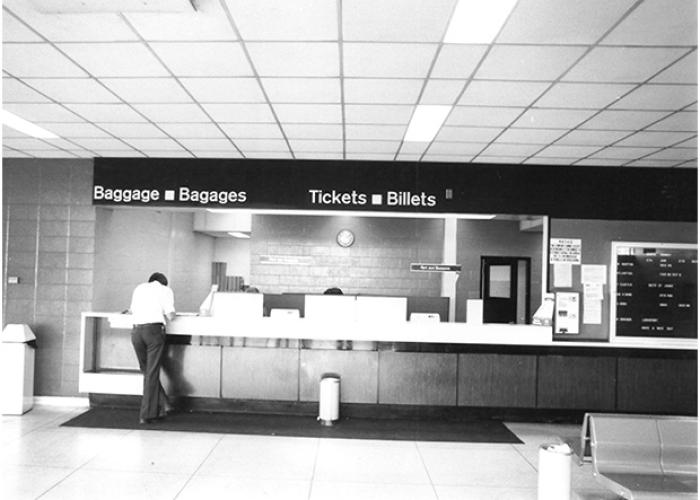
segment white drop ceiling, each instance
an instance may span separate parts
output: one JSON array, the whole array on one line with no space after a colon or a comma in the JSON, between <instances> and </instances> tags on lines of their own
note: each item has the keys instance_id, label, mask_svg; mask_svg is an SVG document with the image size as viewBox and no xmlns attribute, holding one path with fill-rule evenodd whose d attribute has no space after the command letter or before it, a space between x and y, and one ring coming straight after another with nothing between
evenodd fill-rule
<instances>
[{"instance_id":1,"label":"white drop ceiling","mask_svg":"<svg viewBox=\"0 0 700 500\"><path fill-rule=\"evenodd\" d=\"M3 0L3 108L58 135L58 139L34 139L3 126L3 157L69 158L128 157L340 159L656 167L697 167L697 0L519 0L492 44L475 45L442 43L457 0L191 0L195 8L177 12L46 13L38 9L39 0ZM419 103L454 106L433 141L420 143L403 141L409 121ZM87 2L46 2L68 10ZM152 0L127 4L168 4Z\"/></svg>"}]
</instances>

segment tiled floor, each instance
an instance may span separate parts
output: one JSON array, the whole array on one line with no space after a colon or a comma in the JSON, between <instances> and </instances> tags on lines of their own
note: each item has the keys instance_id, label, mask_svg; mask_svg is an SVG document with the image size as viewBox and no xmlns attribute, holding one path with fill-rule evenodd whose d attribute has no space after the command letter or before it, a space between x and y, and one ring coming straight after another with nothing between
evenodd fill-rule
<instances>
[{"instance_id":1,"label":"tiled floor","mask_svg":"<svg viewBox=\"0 0 700 500\"><path fill-rule=\"evenodd\" d=\"M525 443L520 445L299 438L138 430L107 430L60 427L60 423L80 413L84 409L36 406L24 416L0 416L0 498L4 500L27 499L194 499L321 499L482 500L537 499L537 470L539 445L546 442L574 441L580 432L578 426L566 425L509 423L508 427ZM572 466L572 500L615 500L615 496L600 488L593 479L590 464L579 467L576 461Z\"/></svg>"}]
</instances>

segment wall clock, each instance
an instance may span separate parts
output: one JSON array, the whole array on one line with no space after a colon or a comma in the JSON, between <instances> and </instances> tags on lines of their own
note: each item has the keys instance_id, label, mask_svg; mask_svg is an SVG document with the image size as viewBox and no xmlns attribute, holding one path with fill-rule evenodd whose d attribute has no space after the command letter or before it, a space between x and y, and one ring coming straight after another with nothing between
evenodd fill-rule
<instances>
[{"instance_id":1,"label":"wall clock","mask_svg":"<svg viewBox=\"0 0 700 500\"><path fill-rule=\"evenodd\" d=\"M353 232L347 229L343 229L337 233L336 239L337 243L342 247L346 248L351 246L354 242L355 236Z\"/></svg>"}]
</instances>

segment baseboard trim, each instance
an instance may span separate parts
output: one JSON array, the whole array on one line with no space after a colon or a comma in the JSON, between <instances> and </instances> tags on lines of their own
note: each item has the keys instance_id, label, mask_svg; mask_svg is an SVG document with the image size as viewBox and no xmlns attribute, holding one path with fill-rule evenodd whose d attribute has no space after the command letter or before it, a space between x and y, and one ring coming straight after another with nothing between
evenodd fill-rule
<instances>
[{"instance_id":1,"label":"baseboard trim","mask_svg":"<svg viewBox=\"0 0 700 500\"><path fill-rule=\"evenodd\" d=\"M91 405L88 397L73 397L51 396L34 396L34 405L37 406L66 407L72 407L87 408Z\"/></svg>"}]
</instances>

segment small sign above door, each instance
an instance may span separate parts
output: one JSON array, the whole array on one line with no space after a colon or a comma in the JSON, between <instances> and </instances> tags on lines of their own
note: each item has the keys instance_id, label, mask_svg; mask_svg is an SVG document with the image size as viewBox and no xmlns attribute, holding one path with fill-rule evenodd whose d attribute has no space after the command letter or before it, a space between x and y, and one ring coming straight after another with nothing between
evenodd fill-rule
<instances>
[{"instance_id":1,"label":"small sign above door","mask_svg":"<svg viewBox=\"0 0 700 500\"><path fill-rule=\"evenodd\" d=\"M461 265L453 264L446 264L414 263L410 263L410 271L415 272L459 272L463 269Z\"/></svg>"}]
</instances>

